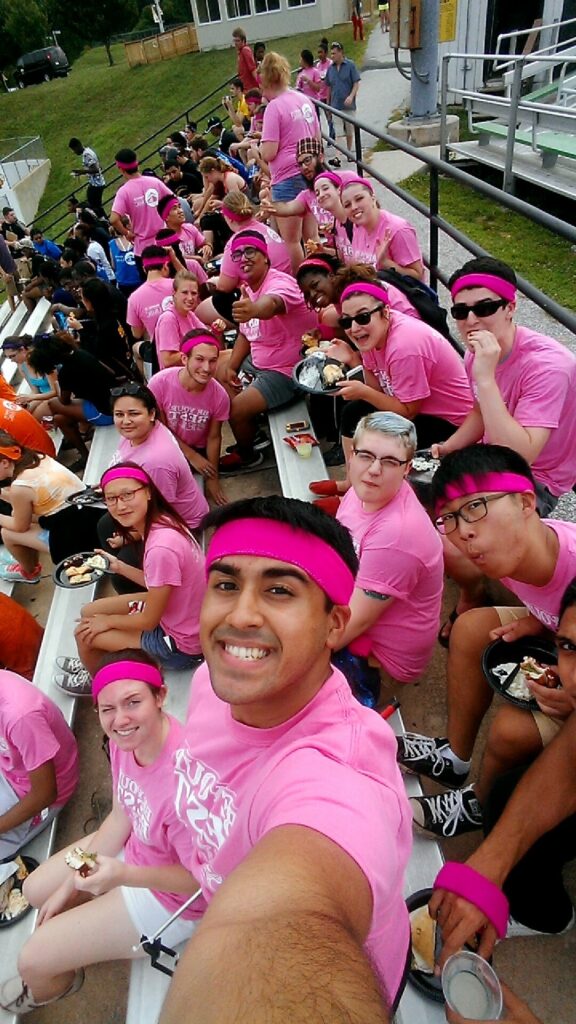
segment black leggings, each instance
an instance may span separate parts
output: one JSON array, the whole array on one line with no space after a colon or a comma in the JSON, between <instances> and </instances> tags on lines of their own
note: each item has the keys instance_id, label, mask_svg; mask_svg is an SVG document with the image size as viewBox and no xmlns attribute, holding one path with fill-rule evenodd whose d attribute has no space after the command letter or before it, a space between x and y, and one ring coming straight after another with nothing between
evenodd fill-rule
<instances>
[{"instance_id":1,"label":"black leggings","mask_svg":"<svg viewBox=\"0 0 576 1024\"><path fill-rule=\"evenodd\" d=\"M101 517L98 523L98 529L99 547L128 565L142 570L144 553L144 544L140 540L127 544L117 549L110 546L107 540L117 532L117 523L107 511ZM115 590L119 595L147 590L144 585L139 585L121 575L115 574L109 577Z\"/></svg>"},{"instance_id":2,"label":"black leggings","mask_svg":"<svg viewBox=\"0 0 576 1024\"><path fill-rule=\"evenodd\" d=\"M82 552L92 552L97 545L98 538L97 531L97 523L103 512L100 508L71 505L52 515L39 517L39 526L49 531L49 548L52 561L56 564L71 555Z\"/></svg>"},{"instance_id":3,"label":"black leggings","mask_svg":"<svg viewBox=\"0 0 576 1024\"><path fill-rule=\"evenodd\" d=\"M511 872L504 885L504 891L509 901L512 916L526 926L545 932L559 932L568 925L572 914L572 903L563 883L562 872L564 865L576 858L576 815L572 815L563 822L543 835L532 847ZM487 835L494 827L527 766L506 774L497 780L484 807L484 828Z\"/></svg>"},{"instance_id":4,"label":"black leggings","mask_svg":"<svg viewBox=\"0 0 576 1024\"><path fill-rule=\"evenodd\" d=\"M441 418L425 414L417 414L413 421L417 434L417 443L419 449L429 448L433 443L440 443L448 439L458 429L455 425ZM340 426L342 437L352 438L357 425L363 417L377 411L374 406L363 400L356 400L344 403Z\"/></svg>"}]
</instances>

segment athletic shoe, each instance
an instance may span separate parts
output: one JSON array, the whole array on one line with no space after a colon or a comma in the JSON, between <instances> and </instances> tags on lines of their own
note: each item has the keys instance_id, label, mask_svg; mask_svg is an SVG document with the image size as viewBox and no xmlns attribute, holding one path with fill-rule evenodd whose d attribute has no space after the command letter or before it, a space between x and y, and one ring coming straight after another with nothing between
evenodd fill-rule
<instances>
[{"instance_id":1,"label":"athletic shoe","mask_svg":"<svg viewBox=\"0 0 576 1024\"><path fill-rule=\"evenodd\" d=\"M324 459L325 465L331 467L343 465L345 462L344 450L340 444L335 444L329 451L325 453L323 457Z\"/></svg>"},{"instance_id":2,"label":"athletic shoe","mask_svg":"<svg viewBox=\"0 0 576 1024\"><path fill-rule=\"evenodd\" d=\"M444 785L454 787L460 787L466 782L469 772L460 773L456 772L450 759L442 755L442 748L449 746L447 737L435 738L409 732L397 738L397 761L403 771L426 776Z\"/></svg>"},{"instance_id":3,"label":"athletic shoe","mask_svg":"<svg viewBox=\"0 0 576 1024\"><path fill-rule=\"evenodd\" d=\"M7 564L14 561L14 557L11 553L3 544L0 548L0 564Z\"/></svg>"},{"instance_id":4,"label":"athletic shoe","mask_svg":"<svg viewBox=\"0 0 576 1024\"><path fill-rule=\"evenodd\" d=\"M77 657L72 657L60 656L55 659L56 666L63 672L67 674L75 674L85 669L81 660Z\"/></svg>"},{"instance_id":5,"label":"athletic shoe","mask_svg":"<svg viewBox=\"0 0 576 1024\"><path fill-rule=\"evenodd\" d=\"M251 471L259 467L264 459L262 451L255 451L252 455L247 458L242 458L237 451L228 454L221 458L219 462L219 469L220 475L225 476L233 475Z\"/></svg>"},{"instance_id":6,"label":"athletic shoe","mask_svg":"<svg viewBox=\"0 0 576 1024\"><path fill-rule=\"evenodd\" d=\"M0 564L0 578L9 581L30 584L35 584L39 582L42 570L41 565L37 564L33 571L29 573L24 570L18 562L14 561L6 563Z\"/></svg>"},{"instance_id":7,"label":"athletic shoe","mask_svg":"<svg viewBox=\"0 0 576 1024\"><path fill-rule=\"evenodd\" d=\"M410 798L413 815L413 823L420 830L442 838L450 838L483 828L482 810L474 792L473 786L469 786L462 790L451 790L435 796Z\"/></svg>"},{"instance_id":8,"label":"athletic shoe","mask_svg":"<svg viewBox=\"0 0 576 1024\"><path fill-rule=\"evenodd\" d=\"M84 982L84 970L81 968L75 972L74 978L68 989L60 995L43 1002L35 1001L28 987L18 974L4 982L0 988L0 1006L7 1011L12 1013L19 1017L39 1008L56 1002L79 991Z\"/></svg>"},{"instance_id":9,"label":"athletic shoe","mask_svg":"<svg viewBox=\"0 0 576 1024\"><path fill-rule=\"evenodd\" d=\"M271 442L270 439L264 430L258 430L253 441L253 447L255 451L260 451L265 449L270 446ZM236 443L229 446L227 446L225 450L226 454L238 453L238 445Z\"/></svg>"},{"instance_id":10,"label":"athletic shoe","mask_svg":"<svg viewBox=\"0 0 576 1024\"><path fill-rule=\"evenodd\" d=\"M64 673L60 674L56 674L53 678L54 685L70 696L77 697L92 697L92 678L86 669L82 668L80 671L73 674Z\"/></svg>"},{"instance_id":11,"label":"athletic shoe","mask_svg":"<svg viewBox=\"0 0 576 1024\"><path fill-rule=\"evenodd\" d=\"M339 508L342 498L337 495L332 497L321 497L313 500L313 504L317 507L321 509L330 516L335 517Z\"/></svg>"},{"instance_id":12,"label":"athletic shoe","mask_svg":"<svg viewBox=\"0 0 576 1024\"><path fill-rule=\"evenodd\" d=\"M569 923L562 929L556 932L542 931L535 929L529 927L516 920L511 914L509 917L506 938L521 937L530 937L553 936L563 935L570 931L576 924L576 912L573 908Z\"/></svg>"}]
</instances>

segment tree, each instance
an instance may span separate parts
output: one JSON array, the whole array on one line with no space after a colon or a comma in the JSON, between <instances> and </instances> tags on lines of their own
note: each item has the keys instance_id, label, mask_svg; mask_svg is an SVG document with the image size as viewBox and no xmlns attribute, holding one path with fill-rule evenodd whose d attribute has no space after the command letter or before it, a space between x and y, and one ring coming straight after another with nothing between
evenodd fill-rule
<instances>
[{"instance_id":1,"label":"tree","mask_svg":"<svg viewBox=\"0 0 576 1024\"><path fill-rule=\"evenodd\" d=\"M16 50L15 56L28 51L45 46L49 28L45 10L36 0L11 0L4 7L3 27L5 32L10 38Z\"/></svg>"},{"instance_id":2,"label":"tree","mask_svg":"<svg viewBox=\"0 0 576 1024\"><path fill-rule=\"evenodd\" d=\"M53 19L58 20L73 34L91 45L101 43L105 46L110 66L114 63L111 50L111 40L114 35L129 31L133 28L138 18L138 6L135 0L99 0L91 6L87 5L85 0L53 0L50 5Z\"/></svg>"}]
</instances>

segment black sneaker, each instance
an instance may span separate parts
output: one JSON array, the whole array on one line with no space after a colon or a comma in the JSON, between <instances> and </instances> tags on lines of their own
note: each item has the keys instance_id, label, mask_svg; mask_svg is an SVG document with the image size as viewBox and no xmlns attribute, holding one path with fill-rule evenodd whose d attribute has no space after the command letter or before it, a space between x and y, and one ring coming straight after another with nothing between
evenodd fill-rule
<instances>
[{"instance_id":1,"label":"black sneaker","mask_svg":"<svg viewBox=\"0 0 576 1024\"><path fill-rule=\"evenodd\" d=\"M446 786L459 787L466 783L469 772L459 773L455 771L453 764L450 760L442 755L442 748L449 746L447 737L435 738L409 732L397 738L397 761L403 771L428 777Z\"/></svg>"},{"instance_id":2,"label":"black sneaker","mask_svg":"<svg viewBox=\"0 0 576 1024\"><path fill-rule=\"evenodd\" d=\"M410 798L413 816L413 823L417 829L441 838L451 838L482 828L483 820L481 807L475 795L472 784L463 789L450 790L435 796Z\"/></svg>"},{"instance_id":3,"label":"black sneaker","mask_svg":"<svg viewBox=\"0 0 576 1024\"><path fill-rule=\"evenodd\" d=\"M343 465L345 462L345 456L341 444L336 444L323 456L325 465L331 467Z\"/></svg>"},{"instance_id":4,"label":"black sneaker","mask_svg":"<svg viewBox=\"0 0 576 1024\"><path fill-rule=\"evenodd\" d=\"M253 447L255 451L260 451L265 449L270 446L271 442L270 438L264 430L260 429L257 432L254 438ZM227 446L225 450L226 454L238 453L238 446L236 442L233 445Z\"/></svg>"}]
</instances>

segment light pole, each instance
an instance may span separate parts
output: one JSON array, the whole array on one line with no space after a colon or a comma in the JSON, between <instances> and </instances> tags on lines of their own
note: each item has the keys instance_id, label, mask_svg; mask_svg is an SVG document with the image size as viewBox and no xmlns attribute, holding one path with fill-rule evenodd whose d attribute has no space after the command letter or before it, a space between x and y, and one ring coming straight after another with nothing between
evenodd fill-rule
<instances>
[{"instance_id":1,"label":"light pole","mask_svg":"<svg viewBox=\"0 0 576 1024\"><path fill-rule=\"evenodd\" d=\"M57 37L61 35L62 34L60 30L52 30L52 38L55 46L59 45Z\"/></svg>"}]
</instances>

